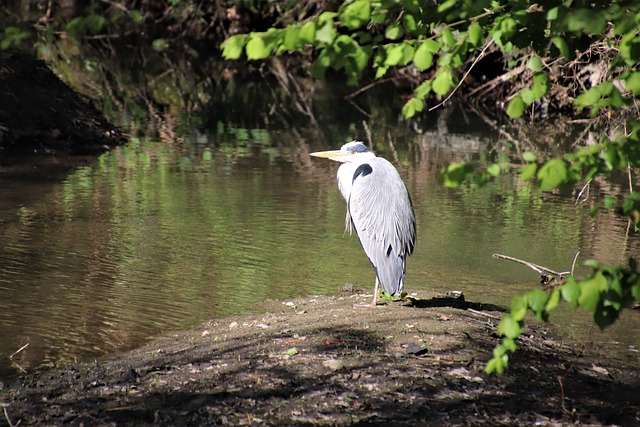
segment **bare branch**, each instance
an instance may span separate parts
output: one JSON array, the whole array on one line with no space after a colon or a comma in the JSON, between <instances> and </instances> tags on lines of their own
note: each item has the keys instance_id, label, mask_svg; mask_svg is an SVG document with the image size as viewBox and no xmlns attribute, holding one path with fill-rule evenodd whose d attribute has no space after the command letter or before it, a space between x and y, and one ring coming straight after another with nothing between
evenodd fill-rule
<instances>
[{"instance_id":1,"label":"bare branch","mask_svg":"<svg viewBox=\"0 0 640 427\"><path fill-rule=\"evenodd\" d=\"M29 346L29 343L27 343L20 348L9 356L9 360L10 359L12 360L15 355L22 351Z\"/></svg>"},{"instance_id":2,"label":"bare branch","mask_svg":"<svg viewBox=\"0 0 640 427\"><path fill-rule=\"evenodd\" d=\"M563 277L571 273L570 271L564 272L557 272L553 270L546 267L542 266L512 257L504 255L498 254L491 255L495 258L508 260L516 262L527 266L540 274L549 273L555 276Z\"/></svg>"},{"instance_id":3,"label":"bare branch","mask_svg":"<svg viewBox=\"0 0 640 427\"><path fill-rule=\"evenodd\" d=\"M429 109L428 111L432 111L438 108L443 105L449 100L462 84L471 71L480 59L484 57L487 49L494 43L494 39L490 39L485 45L482 50L476 58L460 80L455 88L449 94L444 100Z\"/></svg>"}]
</instances>

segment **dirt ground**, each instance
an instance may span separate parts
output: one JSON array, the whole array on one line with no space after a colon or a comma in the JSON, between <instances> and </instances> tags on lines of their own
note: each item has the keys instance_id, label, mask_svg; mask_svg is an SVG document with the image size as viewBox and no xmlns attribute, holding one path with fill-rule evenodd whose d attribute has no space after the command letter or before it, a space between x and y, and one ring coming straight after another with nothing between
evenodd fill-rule
<instances>
[{"instance_id":1,"label":"dirt ground","mask_svg":"<svg viewBox=\"0 0 640 427\"><path fill-rule=\"evenodd\" d=\"M48 425L99 426L182 425L197 426L256 425L335 426L358 425L412 426L483 425L608 425L637 426L640 422L640 373L600 360L597 364L584 352L552 339L550 331L530 324L507 373L499 377L484 374L484 365L498 339L496 327L501 308L477 304L449 296L419 295L414 304L393 302L374 308L353 307L354 303L368 302L370 297L349 288L336 296L309 297L291 301L270 301L264 304L264 313L213 320L194 330L176 333L154 341L141 348L109 358L32 373L0 388L0 425Z\"/></svg>"}]
</instances>

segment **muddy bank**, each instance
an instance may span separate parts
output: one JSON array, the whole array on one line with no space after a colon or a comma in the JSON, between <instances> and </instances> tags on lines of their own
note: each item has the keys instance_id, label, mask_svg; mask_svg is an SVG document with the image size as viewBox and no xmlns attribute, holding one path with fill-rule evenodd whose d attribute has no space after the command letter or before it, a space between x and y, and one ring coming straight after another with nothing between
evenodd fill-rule
<instances>
[{"instance_id":1,"label":"muddy bank","mask_svg":"<svg viewBox=\"0 0 640 427\"><path fill-rule=\"evenodd\" d=\"M265 313L214 320L197 329L173 334L130 352L110 358L28 374L0 389L0 402L6 410L6 417L0 414L0 425L115 425L503 425L638 425L640 421L640 373L602 360L595 362L590 356L552 338L548 330L531 325L507 373L501 377L484 375L484 364L497 341L496 328L501 308L424 294L412 305L396 302L375 308L352 307L355 302L369 302L370 295L348 292L329 297L311 297L290 301L272 301L264 304Z\"/></svg>"},{"instance_id":2,"label":"muddy bank","mask_svg":"<svg viewBox=\"0 0 640 427\"><path fill-rule=\"evenodd\" d=\"M41 154L58 153L91 154L100 153L123 143L125 139L121 132L108 122L89 100L84 98L59 79L42 61L23 55L14 55L6 57L0 56L0 135L0 154Z\"/></svg>"}]
</instances>

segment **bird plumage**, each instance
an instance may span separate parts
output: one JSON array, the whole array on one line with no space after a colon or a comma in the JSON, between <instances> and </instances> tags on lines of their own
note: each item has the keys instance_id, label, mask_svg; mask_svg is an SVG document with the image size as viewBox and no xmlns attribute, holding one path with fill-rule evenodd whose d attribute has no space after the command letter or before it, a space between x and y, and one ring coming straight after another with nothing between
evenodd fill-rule
<instances>
[{"instance_id":1,"label":"bird plumage","mask_svg":"<svg viewBox=\"0 0 640 427\"><path fill-rule=\"evenodd\" d=\"M400 176L394 166L384 158L377 157L360 142L354 141L342 146L340 150L316 153L311 155L343 162L337 173L339 190L347 203L346 224L347 230L354 230L376 273L376 277L387 294L394 295L402 291L406 269L406 257L412 254L416 241L416 228L414 211L409 194ZM377 298L374 294L374 304Z\"/></svg>"}]
</instances>

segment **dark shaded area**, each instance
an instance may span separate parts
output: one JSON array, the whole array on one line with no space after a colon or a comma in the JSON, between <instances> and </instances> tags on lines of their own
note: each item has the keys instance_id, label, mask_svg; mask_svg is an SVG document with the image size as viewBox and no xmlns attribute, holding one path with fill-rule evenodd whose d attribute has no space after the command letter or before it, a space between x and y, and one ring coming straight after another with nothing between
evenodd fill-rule
<instances>
[{"instance_id":1,"label":"dark shaded area","mask_svg":"<svg viewBox=\"0 0 640 427\"><path fill-rule=\"evenodd\" d=\"M458 291L454 291L441 295L439 295L429 299L408 299L408 305L418 308L424 308L449 307L464 310L473 309L471 310L484 311L507 312L507 308L491 304L466 301L464 294Z\"/></svg>"},{"instance_id":2,"label":"dark shaded area","mask_svg":"<svg viewBox=\"0 0 640 427\"><path fill-rule=\"evenodd\" d=\"M0 401L6 402L9 417L24 424L67 425L369 425L554 425L597 424L637 425L640 387L637 371L626 372L614 366L595 366L589 359L549 337L543 328L532 329L520 343L508 372L501 377L484 375L484 363L497 341L495 324L463 309L407 307L396 303L374 309L353 309L354 296L310 297L295 301L291 309L282 309L281 302L273 302L274 313L225 319L207 324L199 329L159 340L148 346L114 358L47 371L20 378L15 384L0 391ZM426 351L412 351L420 335Z\"/></svg>"},{"instance_id":3,"label":"dark shaded area","mask_svg":"<svg viewBox=\"0 0 640 427\"><path fill-rule=\"evenodd\" d=\"M101 113L88 101L75 92L58 78L43 62L24 55L15 55L8 57L0 57L0 145L0 153L22 153L39 154L61 152L79 154L87 154L100 153L123 143L125 139L121 132L108 123Z\"/></svg>"}]
</instances>

